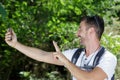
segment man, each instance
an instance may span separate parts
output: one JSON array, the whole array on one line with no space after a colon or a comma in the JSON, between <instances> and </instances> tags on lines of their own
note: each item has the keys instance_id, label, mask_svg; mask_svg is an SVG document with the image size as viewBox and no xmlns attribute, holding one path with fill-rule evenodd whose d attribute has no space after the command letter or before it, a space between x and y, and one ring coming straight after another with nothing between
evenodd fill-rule
<instances>
[{"instance_id":1,"label":"man","mask_svg":"<svg viewBox=\"0 0 120 80\"><path fill-rule=\"evenodd\" d=\"M35 48L27 46L24 45L17 41L17 39L16 35L13 30L9 31L7 31L5 38L6 43L12 47L18 50L27 56L36 60L52 64L64 66L67 68L74 77L73 76L73 80L111 80L112 77L115 72L115 68L117 63L116 57L111 53L107 50L105 48L105 51L100 60L98 65L93 69L88 70L85 68L83 67L88 66L92 66L93 64L94 59L98 52L100 51L102 47L100 44L100 40L102 35L104 31L104 23L103 19L98 16L91 16L93 17L88 16L81 19L80 26L78 30L77 35L80 39L80 43L84 46L84 48L81 53L75 65L71 61L73 54L76 52L77 48L64 51L62 55L62 53L56 43L56 42L53 41L54 47L55 45L56 52L47 52L40 49Z\"/></svg>"}]
</instances>

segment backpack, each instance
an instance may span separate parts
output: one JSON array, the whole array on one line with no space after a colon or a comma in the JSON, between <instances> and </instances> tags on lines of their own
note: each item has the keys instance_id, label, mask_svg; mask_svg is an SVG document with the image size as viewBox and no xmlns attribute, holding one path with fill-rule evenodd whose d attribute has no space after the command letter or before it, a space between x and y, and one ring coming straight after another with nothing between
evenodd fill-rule
<instances>
[{"instance_id":1,"label":"backpack","mask_svg":"<svg viewBox=\"0 0 120 80\"><path fill-rule=\"evenodd\" d=\"M99 63L100 59L104 53L105 51L105 49L106 48L102 47L95 57L93 63L93 68L95 68ZM75 64L76 64L77 61L80 55L84 48L78 48L72 57L71 62ZM112 76L111 80L114 80L114 74L113 77Z\"/></svg>"}]
</instances>

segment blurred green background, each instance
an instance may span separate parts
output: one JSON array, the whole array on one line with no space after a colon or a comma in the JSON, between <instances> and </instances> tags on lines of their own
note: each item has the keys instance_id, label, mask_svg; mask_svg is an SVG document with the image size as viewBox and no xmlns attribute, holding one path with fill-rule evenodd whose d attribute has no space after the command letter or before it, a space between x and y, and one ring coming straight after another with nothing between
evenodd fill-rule
<instances>
[{"instance_id":1,"label":"blurred green background","mask_svg":"<svg viewBox=\"0 0 120 80\"><path fill-rule=\"evenodd\" d=\"M61 50L65 50L71 48L80 47L79 44L79 40L75 35L77 31L80 21L81 17L86 15L90 15L91 16L97 14L103 17L105 22L105 27L106 29L102 38L101 43L104 46L114 54L117 56L118 62L115 75L115 80L120 80L120 27L120 0L0 0L0 80L70 80L71 76L69 72L63 67L44 63L36 61L22 54L18 51L10 47L5 43L4 38L6 31L9 27L13 28L17 35L19 41L24 44L30 46L40 48L47 51L55 51L52 42L53 40L57 41L58 45L60 46Z\"/></svg>"}]
</instances>

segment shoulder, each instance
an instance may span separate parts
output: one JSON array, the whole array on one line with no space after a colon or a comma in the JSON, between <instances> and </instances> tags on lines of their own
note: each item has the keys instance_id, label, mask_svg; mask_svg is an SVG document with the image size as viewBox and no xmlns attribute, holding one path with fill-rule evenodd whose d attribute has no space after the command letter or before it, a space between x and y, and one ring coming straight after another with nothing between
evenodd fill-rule
<instances>
[{"instance_id":1,"label":"shoulder","mask_svg":"<svg viewBox=\"0 0 120 80\"><path fill-rule=\"evenodd\" d=\"M117 59L115 55L106 49L105 48L105 53L104 54L101 58L100 62L106 65L112 66L113 64L114 66L115 67L117 63Z\"/></svg>"},{"instance_id":2,"label":"shoulder","mask_svg":"<svg viewBox=\"0 0 120 80\"><path fill-rule=\"evenodd\" d=\"M111 64L112 63L116 64L117 63L117 59L115 55L106 49L105 50L105 51L102 57L101 58L100 62L106 63ZM106 64L106 65L107 65L108 64Z\"/></svg>"},{"instance_id":3,"label":"shoulder","mask_svg":"<svg viewBox=\"0 0 120 80\"><path fill-rule=\"evenodd\" d=\"M103 56L102 56L100 61L98 65L96 66L99 67L107 74L107 75L109 79L112 77L115 72L116 64L117 66L117 59L115 55L106 49L105 48L105 52Z\"/></svg>"},{"instance_id":4,"label":"shoulder","mask_svg":"<svg viewBox=\"0 0 120 80\"><path fill-rule=\"evenodd\" d=\"M105 52L103 56L103 59L108 59L117 61L117 59L115 55L106 49L105 48Z\"/></svg>"}]
</instances>

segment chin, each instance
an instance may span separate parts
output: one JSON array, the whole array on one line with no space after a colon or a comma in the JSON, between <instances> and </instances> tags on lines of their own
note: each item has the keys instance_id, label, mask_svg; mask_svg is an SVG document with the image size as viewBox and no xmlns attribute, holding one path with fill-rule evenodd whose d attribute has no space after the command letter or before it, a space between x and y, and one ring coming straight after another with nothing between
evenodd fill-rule
<instances>
[{"instance_id":1,"label":"chin","mask_svg":"<svg viewBox=\"0 0 120 80\"><path fill-rule=\"evenodd\" d=\"M82 46L84 46L84 44L79 44Z\"/></svg>"},{"instance_id":2,"label":"chin","mask_svg":"<svg viewBox=\"0 0 120 80\"><path fill-rule=\"evenodd\" d=\"M85 46L85 44L81 41L80 40L80 45L83 46Z\"/></svg>"},{"instance_id":3,"label":"chin","mask_svg":"<svg viewBox=\"0 0 120 80\"><path fill-rule=\"evenodd\" d=\"M83 46L84 45L81 41L80 44L81 45Z\"/></svg>"}]
</instances>

